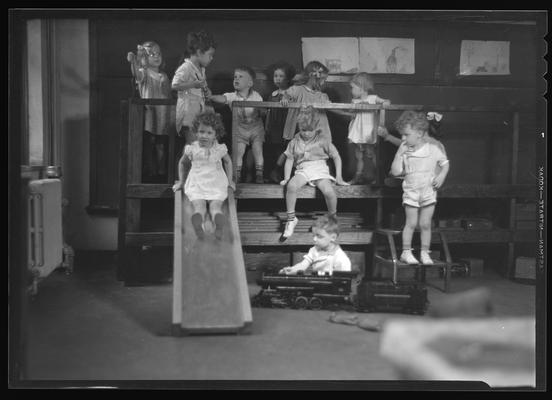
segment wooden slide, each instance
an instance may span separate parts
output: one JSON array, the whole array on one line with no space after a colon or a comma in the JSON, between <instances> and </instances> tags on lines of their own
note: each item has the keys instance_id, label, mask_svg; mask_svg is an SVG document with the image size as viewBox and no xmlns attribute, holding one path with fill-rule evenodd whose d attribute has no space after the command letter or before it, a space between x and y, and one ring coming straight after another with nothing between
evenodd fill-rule
<instances>
[{"instance_id":1,"label":"wooden slide","mask_svg":"<svg viewBox=\"0 0 552 400\"><path fill-rule=\"evenodd\" d=\"M215 239L212 223L206 222L204 239L198 239L191 223L192 205L181 189L175 193L174 252L173 287L173 310L172 314L173 334L242 333L246 333L252 321L251 309L238 224L236 206L233 190L228 188L228 198L222 207L227 220L222 239Z\"/></svg>"}]
</instances>

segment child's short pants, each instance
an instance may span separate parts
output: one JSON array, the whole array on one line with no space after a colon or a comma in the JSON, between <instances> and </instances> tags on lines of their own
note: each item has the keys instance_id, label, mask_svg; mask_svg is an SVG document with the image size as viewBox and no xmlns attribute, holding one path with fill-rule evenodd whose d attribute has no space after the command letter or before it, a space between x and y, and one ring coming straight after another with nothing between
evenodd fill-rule
<instances>
[{"instance_id":1,"label":"child's short pants","mask_svg":"<svg viewBox=\"0 0 552 400\"><path fill-rule=\"evenodd\" d=\"M403 205L407 205L419 208L431 205L436 203L436 196L437 192L435 190L431 185L414 188L410 188L403 183Z\"/></svg>"},{"instance_id":2,"label":"child's short pants","mask_svg":"<svg viewBox=\"0 0 552 400\"><path fill-rule=\"evenodd\" d=\"M246 124L238 123L236 135L238 142L247 145L251 145L256 142L260 142L263 143L265 139L265 131L261 121L250 124Z\"/></svg>"},{"instance_id":3,"label":"child's short pants","mask_svg":"<svg viewBox=\"0 0 552 400\"><path fill-rule=\"evenodd\" d=\"M305 161L298 165L295 172L296 175L302 175L307 181L310 186L315 186L314 181L321 179L330 179L331 181L335 181L334 177L330 175L329 168L326 160L318 160L314 161Z\"/></svg>"}]
</instances>

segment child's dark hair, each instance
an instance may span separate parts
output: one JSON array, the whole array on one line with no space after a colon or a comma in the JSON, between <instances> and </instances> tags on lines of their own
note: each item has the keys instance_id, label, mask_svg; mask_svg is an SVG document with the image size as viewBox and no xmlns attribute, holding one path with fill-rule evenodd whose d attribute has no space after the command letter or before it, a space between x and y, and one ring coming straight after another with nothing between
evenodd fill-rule
<instances>
[{"instance_id":1,"label":"child's dark hair","mask_svg":"<svg viewBox=\"0 0 552 400\"><path fill-rule=\"evenodd\" d=\"M202 30L198 32L192 32L188 33L187 38L187 44L186 51L188 55L196 54L198 50L202 52L206 52L211 48L216 48L216 43L212 34Z\"/></svg>"},{"instance_id":2,"label":"child's dark hair","mask_svg":"<svg viewBox=\"0 0 552 400\"><path fill-rule=\"evenodd\" d=\"M395 122L395 127L401 134L405 128L409 125L415 130L421 131L427 134L429 127L429 121L428 121L425 113L408 110L403 112L400 116Z\"/></svg>"},{"instance_id":3,"label":"child's dark hair","mask_svg":"<svg viewBox=\"0 0 552 400\"><path fill-rule=\"evenodd\" d=\"M212 127L215 131L217 140L220 141L226 134L222 119L220 114L210 111L206 111L197 115L194 120L192 124L192 128L193 132L197 132L200 124Z\"/></svg>"},{"instance_id":4,"label":"child's dark hair","mask_svg":"<svg viewBox=\"0 0 552 400\"><path fill-rule=\"evenodd\" d=\"M317 228L325 231L330 234L335 233L333 234L339 235L339 226L337 218L333 215L325 215L317 218L314 222L311 229Z\"/></svg>"},{"instance_id":5,"label":"child's dark hair","mask_svg":"<svg viewBox=\"0 0 552 400\"><path fill-rule=\"evenodd\" d=\"M256 79L256 74L254 70L250 67L245 65L242 65L235 68L234 67L234 71L240 71L245 72L250 75L253 81L254 80Z\"/></svg>"},{"instance_id":6,"label":"child's dark hair","mask_svg":"<svg viewBox=\"0 0 552 400\"><path fill-rule=\"evenodd\" d=\"M284 61L280 61L276 63L271 65L267 70L269 78L269 79L273 79L274 73L277 70L282 70L284 73L289 84L290 83L291 83L296 73L296 71L294 67L290 64Z\"/></svg>"}]
</instances>

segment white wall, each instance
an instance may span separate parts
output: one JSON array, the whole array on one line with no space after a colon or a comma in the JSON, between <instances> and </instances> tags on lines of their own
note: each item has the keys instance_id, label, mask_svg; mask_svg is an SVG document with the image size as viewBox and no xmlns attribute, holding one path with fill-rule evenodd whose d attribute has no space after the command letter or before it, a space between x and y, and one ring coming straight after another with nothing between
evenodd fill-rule
<instances>
[{"instance_id":1,"label":"white wall","mask_svg":"<svg viewBox=\"0 0 552 400\"><path fill-rule=\"evenodd\" d=\"M59 123L61 131L62 151L63 196L69 201L65 211L65 238L67 243L77 250L117 250L117 218L88 215L85 209L89 202L90 142L90 119L89 98L90 92L89 57L89 33L87 20L58 19L54 21L55 36L55 53L57 69L58 113Z\"/></svg>"},{"instance_id":2,"label":"white wall","mask_svg":"<svg viewBox=\"0 0 552 400\"><path fill-rule=\"evenodd\" d=\"M41 165L44 163L43 142L43 94L42 71L42 20L34 19L27 22L27 73L28 81L27 87L28 109L29 145L29 163L32 165Z\"/></svg>"}]
</instances>

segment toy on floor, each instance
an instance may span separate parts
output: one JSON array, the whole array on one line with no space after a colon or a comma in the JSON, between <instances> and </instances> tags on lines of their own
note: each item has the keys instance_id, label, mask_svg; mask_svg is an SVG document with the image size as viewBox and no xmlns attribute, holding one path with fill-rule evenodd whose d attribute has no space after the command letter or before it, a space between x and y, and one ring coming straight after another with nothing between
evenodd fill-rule
<instances>
[{"instance_id":1,"label":"toy on floor","mask_svg":"<svg viewBox=\"0 0 552 400\"><path fill-rule=\"evenodd\" d=\"M356 272L334 271L332 275L309 275L301 273L294 275L286 275L271 273L263 273L257 282L261 287L260 292L252 298L252 305L256 307L289 307L298 309L351 308L359 312L368 312L383 311L419 314L424 314L428 303L427 296L427 289L422 285L416 282L400 283L395 284L388 280L365 280Z\"/></svg>"}]
</instances>

